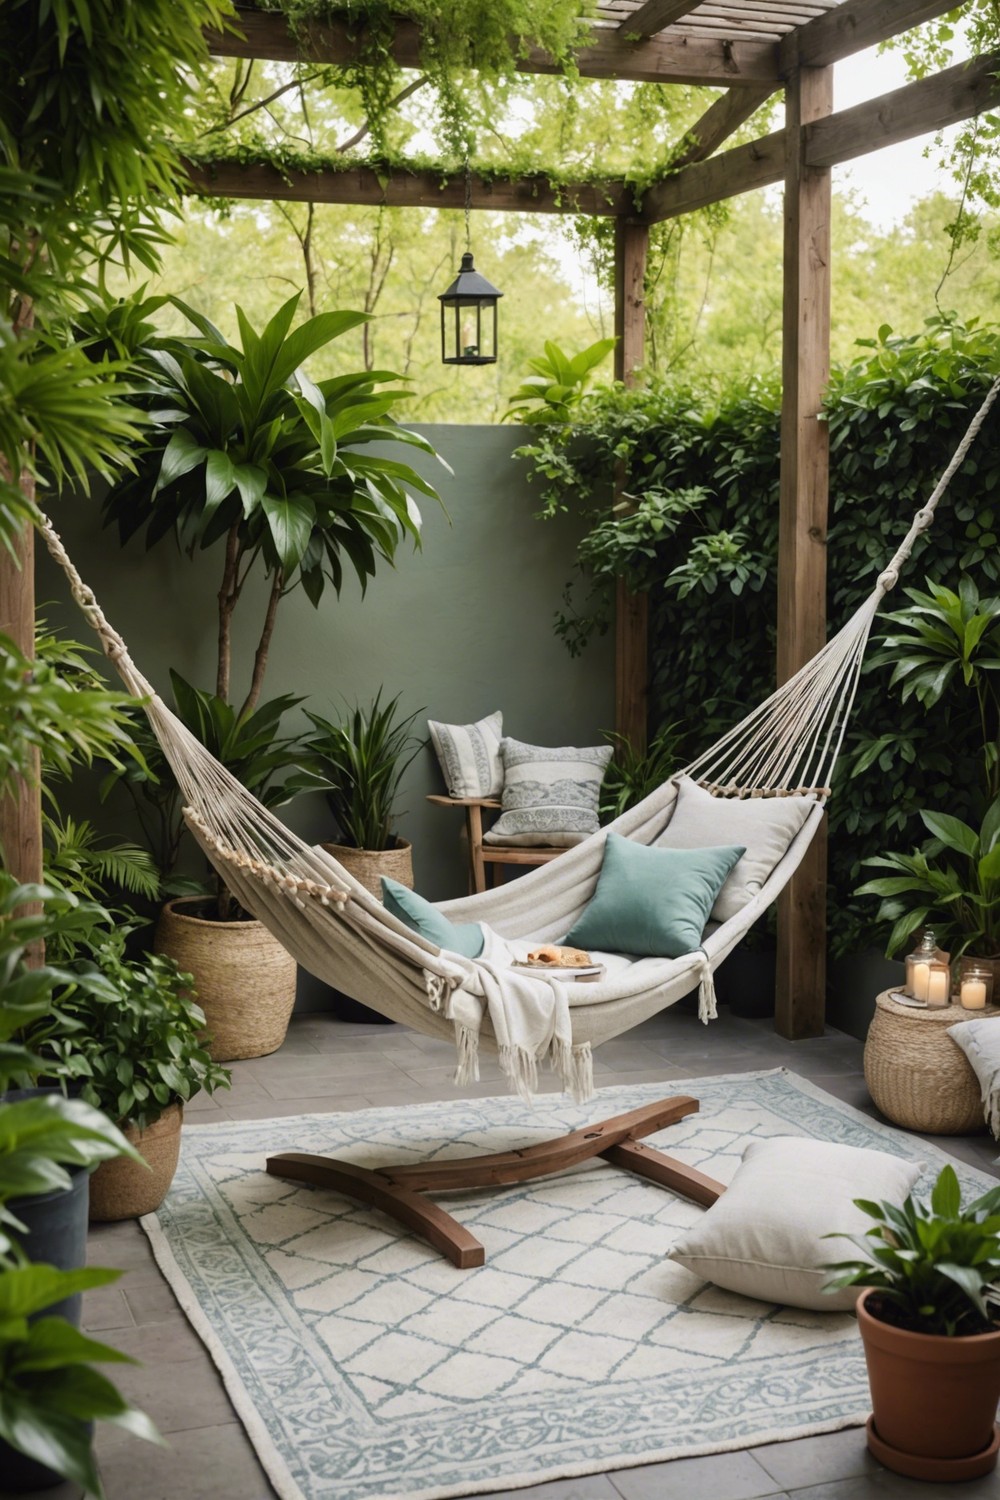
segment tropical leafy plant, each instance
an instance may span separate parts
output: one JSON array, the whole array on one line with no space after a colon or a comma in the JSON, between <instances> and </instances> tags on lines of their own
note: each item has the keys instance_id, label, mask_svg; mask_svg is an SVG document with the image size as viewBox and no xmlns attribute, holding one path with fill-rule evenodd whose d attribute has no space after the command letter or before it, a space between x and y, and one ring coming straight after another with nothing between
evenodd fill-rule
<instances>
[{"instance_id":1,"label":"tropical leafy plant","mask_svg":"<svg viewBox=\"0 0 1000 1500\"><path fill-rule=\"evenodd\" d=\"M876 1317L913 1332L963 1337L997 1329L997 1304L986 1296L1000 1275L1000 1184L962 1209L960 1185L952 1165L943 1167L934 1185L929 1205L909 1195L902 1206L857 1198L856 1204L875 1224L863 1235L831 1235L827 1238L847 1238L861 1254L826 1266L833 1274L826 1287L830 1291L852 1286L875 1288L879 1295Z\"/></svg>"},{"instance_id":2,"label":"tropical leafy plant","mask_svg":"<svg viewBox=\"0 0 1000 1500\"><path fill-rule=\"evenodd\" d=\"M628 737L612 731L603 731L604 738L614 746L614 755L607 768L601 785L598 814L602 823L610 822L635 805L663 784L683 763L682 749L683 726L678 722L661 727L644 752L637 752Z\"/></svg>"},{"instance_id":3,"label":"tropical leafy plant","mask_svg":"<svg viewBox=\"0 0 1000 1500\"><path fill-rule=\"evenodd\" d=\"M265 702L252 711L239 712L218 696L197 688L172 669L170 674L176 713L182 722L237 779L267 807L281 806L302 791L325 787L325 781L312 767L304 735L283 731L282 720L303 700L289 693ZM129 725L140 754L110 770L101 785L105 798L116 784L123 783L131 797L164 894L196 893L207 888L204 881L174 875L184 833L179 792L173 774L141 708L133 704Z\"/></svg>"},{"instance_id":4,"label":"tropical leafy plant","mask_svg":"<svg viewBox=\"0 0 1000 1500\"><path fill-rule=\"evenodd\" d=\"M533 426L561 425L566 423L583 400L592 374L617 343L614 337L599 340L574 356L567 355L553 342L545 341L544 355L528 360L528 367L535 373L526 377L511 397L504 418Z\"/></svg>"},{"instance_id":5,"label":"tropical leafy plant","mask_svg":"<svg viewBox=\"0 0 1000 1500\"><path fill-rule=\"evenodd\" d=\"M926 593L910 587L903 590L911 602L908 608L884 616L896 629L882 634L882 650L872 658L872 668L891 666L890 686L899 686L903 703L913 696L925 709L933 710L957 681L973 691L983 749L983 772L988 797L1000 795L1000 595L981 598L974 577L964 573L957 592L928 578Z\"/></svg>"},{"instance_id":6,"label":"tropical leafy plant","mask_svg":"<svg viewBox=\"0 0 1000 1500\"><path fill-rule=\"evenodd\" d=\"M398 425L391 412L406 395L391 372L364 370L313 384L301 366L340 335L370 320L366 313L324 312L292 329L299 296L290 297L259 334L237 308L243 348L228 343L215 326L183 303L177 303L199 330L200 337L156 340L138 355L153 390L144 398L154 433L136 460L136 472L112 487L104 503L106 521L116 523L122 541L144 529L149 547L172 532L188 555L221 542L224 557L218 600L217 698L231 697L233 616L250 572L259 566L270 585L241 718L259 703L279 603L298 583L315 607L329 585L339 594L347 565L365 586L381 560L391 562L406 535L419 546L421 519L411 491L438 501L437 491L407 463L365 451L371 443L401 443L437 457L428 441Z\"/></svg>"},{"instance_id":7,"label":"tropical leafy plant","mask_svg":"<svg viewBox=\"0 0 1000 1500\"><path fill-rule=\"evenodd\" d=\"M211 1095L217 1087L230 1087L230 1072L212 1060L206 1048L205 1017L194 997L192 976L181 973L173 959L154 953L134 962L125 957L125 931L120 928L102 935L92 946L92 958L75 960L70 970L80 983L58 1002L57 1014L26 1028L25 1040L43 1060L47 1074L73 1084L78 1097L120 1124L146 1129L174 1102L186 1103L202 1089Z\"/></svg>"},{"instance_id":8,"label":"tropical leafy plant","mask_svg":"<svg viewBox=\"0 0 1000 1500\"><path fill-rule=\"evenodd\" d=\"M151 1442L164 1442L144 1413L130 1406L108 1379L93 1368L95 1363L137 1363L108 1345L87 1337L63 1317L44 1316L47 1308L78 1293L115 1282L122 1272L94 1267L65 1271L43 1263L3 1267L0 1277L0 1436L13 1448L50 1470L83 1486L87 1494L101 1498L103 1491L91 1448L91 1422L105 1420Z\"/></svg>"},{"instance_id":9,"label":"tropical leafy plant","mask_svg":"<svg viewBox=\"0 0 1000 1500\"><path fill-rule=\"evenodd\" d=\"M315 731L305 741L315 766L327 781L326 797L343 841L363 849L382 850L394 847L397 841L391 827L400 780L424 742L410 733L421 709L401 718L398 711L400 694L383 704L381 687L368 707L355 705L337 722L306 711Z\"/></svg>"},{"instance_id":10,"label":"tropical leafy plant","mask_svg":"<svg viewBox=\"0 0 1000 1500\"><path fill-rule=\"evenodd\" d=\"M890 956L902 950L914 932L930 923L954 959L967 951L986 958L1000 952L1000 795L990 804L979 831L952 815L922 811L919 816L933 837L922 850L869 857L863 864L893 872L864 883L854 894L881 896L878 921L892 924L886 951ZM959 856L957 861L947 858L948 854Z\"/></svg>"}]
</instances>

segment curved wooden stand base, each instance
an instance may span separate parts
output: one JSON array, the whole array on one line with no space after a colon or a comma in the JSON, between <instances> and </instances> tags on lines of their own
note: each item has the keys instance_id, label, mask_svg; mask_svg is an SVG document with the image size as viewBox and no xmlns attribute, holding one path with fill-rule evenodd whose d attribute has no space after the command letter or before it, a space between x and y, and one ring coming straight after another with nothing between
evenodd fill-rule
<instances>
[{"instance_id":1,"label":"curved wooden stand base","mask_svg":"<svg viewBox=\"0 0 1000 1500\"><path fill-rule=\"evenodd\" d=\"M267 1158L268 1174L328 1188L382 1210L433 1245L462 1270L485 1264L485 1249L460 1223L423 1194L481 1187L510 1185L559 1172L596 1155L708 1207L722 1194L725 1185L638 1140L699 1110L698 1100L688 1096L674 1096L550 1140L519 1150L373 1170L340 1160L309 1153L287 1152Z\"/></svg>"}]
</instances>

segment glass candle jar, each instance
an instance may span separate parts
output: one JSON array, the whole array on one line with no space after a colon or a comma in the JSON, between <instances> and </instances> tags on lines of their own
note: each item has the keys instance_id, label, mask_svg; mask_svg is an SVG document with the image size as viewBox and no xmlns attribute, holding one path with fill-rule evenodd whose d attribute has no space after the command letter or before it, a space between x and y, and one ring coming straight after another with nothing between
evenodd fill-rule
<instances>
[{"instance_id":1,"label":"glass candle jar","mask_svg":"<svg viewBox=\"0 0 1000 1500\"><path fill-rule=\"evenodd\" d=\"M994 977L992 965L985 964L975 960L963 959L960 964L959 987L959 998L962 1009L970 1011L982 1011L992 1004Z\"/></svg>"},{"instance_id":2,"label":"glass candle jar","mask_svg":"<svg viewBox=\"0 0 1000 1500\"><path fill-rule=\"evenodd\" d=\"M935 936L932 930L928 929L923 932L918 948L905 957L905 976L904 993L918 1000L928 1001L928 984L930 965L939 959Z\"/></svg>"}]
</instances>

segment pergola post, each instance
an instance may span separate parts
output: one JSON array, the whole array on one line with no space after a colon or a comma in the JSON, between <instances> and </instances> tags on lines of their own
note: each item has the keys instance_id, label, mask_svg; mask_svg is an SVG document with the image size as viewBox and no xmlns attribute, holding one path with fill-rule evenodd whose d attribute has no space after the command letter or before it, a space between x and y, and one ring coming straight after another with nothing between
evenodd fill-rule
<instances>
[{"instance_id":1,"label":"pergola post","mask_svg":"<svg viewBox=\"0 0 1000 1500\"><path fill-rule=\"evenodd\" d=\"M39 883L42 875L41 793L38 775L39 767L36 753L32 781L13 780L0 800L0 864L21 883ZM0 628L27 657L35 656L34 532L30 524L25 526L17 546L17 556L12 556L6 547L0 546ZM33 493L33 481L22 480L22 489ZM0 458L0 473L7 477L6 466Z\"/></svg>"},{"instance_id":2,"label":"pergola post","mask_svg":"<svg viewBox=\"0 0 1000 1500\"><path fill-rule=\"evenodd\" d=\"M783 389L781 437L777 668L778 683L783 683L820 649L826 638L826 548L829 482L828 429L819 416L830 364L830 244L831 170L806 166L806 125L832 112L832 67L798 67L788 78L786 89L784 236ZM827 846L825 825L814 839L797 873L779 898L775 1028L791 1040L823 1034L826 973L826 898Z\"/></svg>"},{"instance_id":3,"label":"pergola post","mask_svg":"<svg viewBox=\"0 0 1000 1500\"><path fill-rule=\"evenodd\" d=\"M626 579L618 578L616 592L615 731L628 739L636 753L646 749L648 701L648 594L631 590ZM614 377L628 386L634 385L644 361L644 282L649 236L648 226L620 217L615 222L615 285L614 330L617 341L614 356ZM622 480L616 476L616 500L621 498Z\"/></svg>"}]
</instances>

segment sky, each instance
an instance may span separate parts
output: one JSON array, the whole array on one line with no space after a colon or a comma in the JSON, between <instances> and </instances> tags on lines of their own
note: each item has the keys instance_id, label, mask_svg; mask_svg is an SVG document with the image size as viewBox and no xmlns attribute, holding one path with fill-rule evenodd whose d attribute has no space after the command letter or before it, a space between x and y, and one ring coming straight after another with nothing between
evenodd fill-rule
<instances>
[{"instance_id":1,"label":"sky","mask_svg":"<svg viewBox=\"0 0 1000 1500\"><path fill-rule=\"evenodd\" d=\"M835 189L842 191L852 186L866 203L866 216L883 232L901 222L914 201L938 189L948 193L956 193L955 180L937 164L942 153L933 146L934 134L883 149L835 168L833 178ZM901 54L894 52L879 54L872 48L836 64L834 76L834 110L840 110L906 85L905 64ZM956 125L943 134L946 141L953 139L960 127ZM929 145L932 149L929 158L924 155Z\"/></svg>"}]
</instances>

